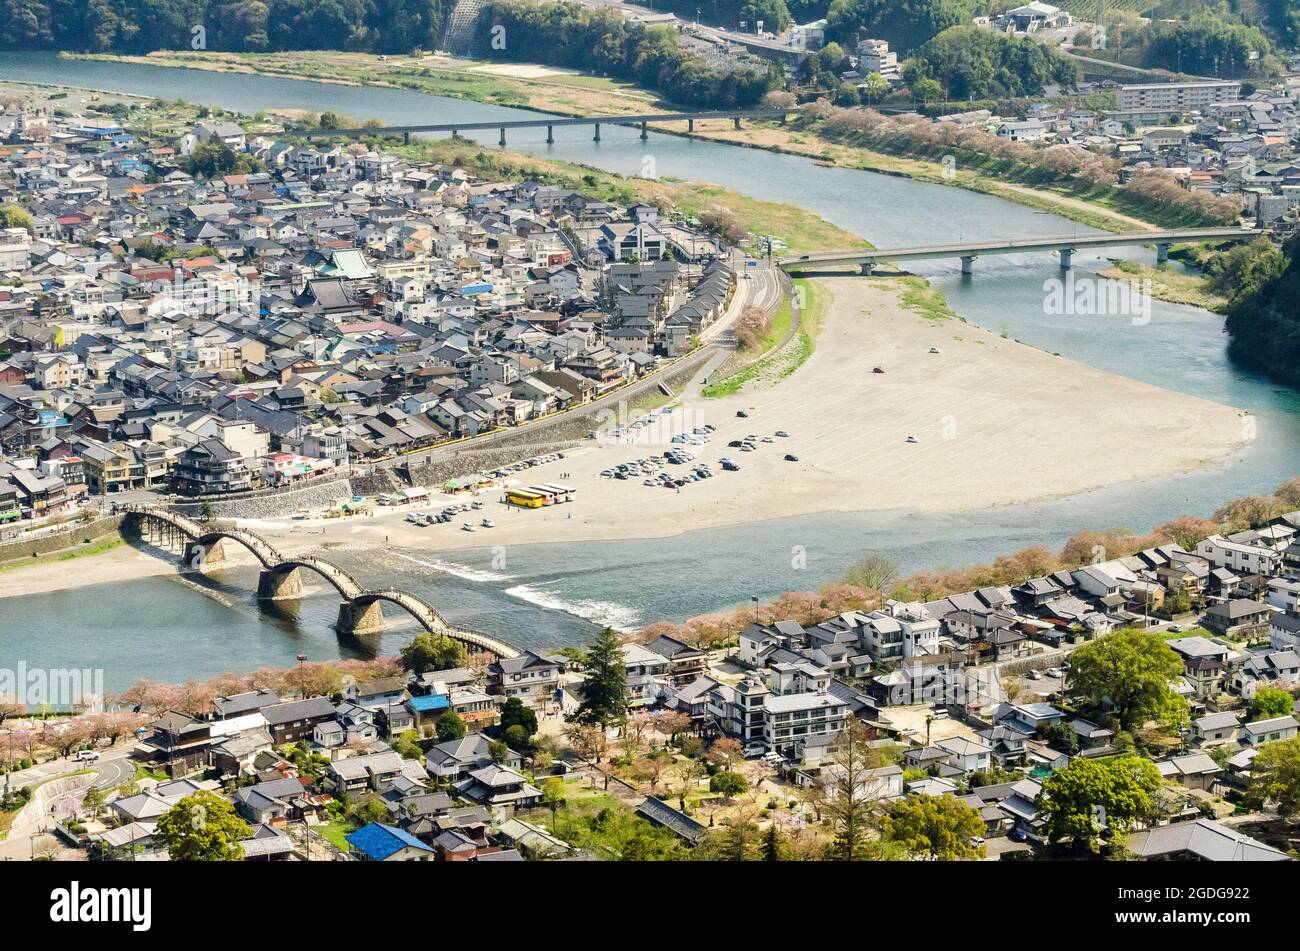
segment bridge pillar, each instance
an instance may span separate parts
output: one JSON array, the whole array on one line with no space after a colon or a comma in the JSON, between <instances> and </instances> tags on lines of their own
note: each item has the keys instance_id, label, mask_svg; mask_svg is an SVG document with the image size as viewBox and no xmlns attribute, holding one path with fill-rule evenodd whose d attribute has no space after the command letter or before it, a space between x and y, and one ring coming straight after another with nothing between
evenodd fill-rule
<instances>
[{"instance_id":1,"label":"bridge pillar","mask_svg":"<svg viewBox=\"0 0 1300 951\"><path fill-rule=\"evenodd\" d=\"M692 117L692 119L688 119L688 132L695 132L695 121Z\"/></svg>"},{"instance_id":2,"label":"bridge pillar","mask_svg":"<svg viewBox=\"0 0 1300 951\"><path fill-rule=\"evenodd\" d=\"M206 546L198 542L191 541L186 543L182 557L184 570L201 571L210 565L217 564L225 560L224 544L219 540Z\"/></svg>"},{"instance_id":3,"label":"bridge pillar","mask_svg":"<svg viewBox=\"0 0 1300 951\"><path fill-rule=\"evenodd\" d=\"M506 130L504 126L500 127L499 143L500 147L506 147Z\"/></svg>"},{"instance_id":4,"label":"bridge pillar","mask_svg":"<svg viewBox=\"0 0 1300 951\"><path fill-rule=\"evenodd\" d=\"M410 141L410 132L403 132L403 143L409 145Z\"/></svg>"},{"instance_id":5,"label":"bridge pillar","mask_svg":"<svg viewBox=\"0 0 1300 951\"><path fill-rule=\"evenodd\" d=\"M600 141L600 123L596 122L598 123L594 123L594 137L593 141L598 142Z\"/></svg>"},{"instance_id":6,"label":"bridge pillar","mask_svg":"<svg viewBox=\"0 0 1300 951\"><path fill-rule=\"evenodd\" d=\"M1168 259L1170 246L1169 243L1158 243L1156 246L1157 257L1156 258L1158 264L1165 263Z\"/></svg>"},{"instance_id":7,"label":"bridge pillar","mask_svg":"<svg viewBox=\"0 0 1300 951\"><path fill-rule=\"evenodd\" d=\"M338 633L348 635L358 635L378 632L384 629L385 624L379 600L358 606L355 601L343 601L340 605L336 628Z\"/></svg>"},{"instance_id":8,"label":"bridge pillar","mask_svg":"<svg viewBox=\"0 0 1300 951\"><path fill-rule=\"evenodd\" d=\"M257 596L259 600L287 600L300 599L304 592L301 576L298 568L294 566L287 568L274 568L262 571L259 576Z\"/></svg>"},{"instance_id":9,"label":"bridge pillar","mask_svg":"<svg viewBox=\"0 0 1300 951\"><path fill-rule=\"evenodd\" d=\"M640 124L640 139L643 141L648 138L647 124L647 120L642 120Z\"/></svg>"},{"instance_id":10,"label":"bridge pillar","mask_svg":"<svg viewBox=\"0 0 1300 951\"><path fill-rule=\"evenodd\" d=\"M733 118L734 124L734 130L741 130L741 117L737 116Z\"/></svg>"},{"instance_id":11,"label":"bridge pillar","mask_svg":"<svg viewBox=\"0 0 1300 951\"><path fill-rule=\"evenodd\" d=\"M553 125L547 125L547 145L554 145L554 129Z\"/></svg>"},{"instance_id":12,"label":"bridge pillar","mask_svg":"<svg viewBox=\"0 0 1300 951\"><path fill-rule=\"evenodd\" d=\"M871 276L874 272L875 263L867 260L859 264L859 274L863 276Z\"/></svg>"},{"instance_id":13,"label":"bridge pillar","mask_svg":"<svg viewBox=\"0 0 1300 951\"><path fill-rule=\"evenodd\" d=\"M1075 249L1061 249L1059 253L1060 255L1059 263L1062 270L1070 270L1072 267L1072 256Z\"/></svg>"},{"instance_id":14,"label":"bridge pillar","mask_svg":"<svg viewBox=\"0 0 1300 951\"><path fill-rule=\"evenodd\" d=\"M973 274L973 265L976 258L974 255L961 256L961 273L965 276L969 276Z\"/></svg>"}]
</instances>

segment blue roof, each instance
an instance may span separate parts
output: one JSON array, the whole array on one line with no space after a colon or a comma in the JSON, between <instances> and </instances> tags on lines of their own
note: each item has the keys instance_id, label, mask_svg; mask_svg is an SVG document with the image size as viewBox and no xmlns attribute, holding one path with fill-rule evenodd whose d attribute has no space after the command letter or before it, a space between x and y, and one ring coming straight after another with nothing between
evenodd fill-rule
<instances>
[{"instance_id":1,"label":"blue roof","mask_svg":"<svg viewBox=\"0 0 1300 951\"><path fill-rule=\"evenodd\" d=\"M412 710L423 713L450 707L449 699L446 695L432 694L412 697L408 702Z\"/></svg>"},{"instance_id":2,"label":"blue roof","mask_svg":"<svg viewBox=\"0 0 1300 951\"><path fill-rule=\"evenodd\" d=\"M407 846L429 852L434 850L402 829L377 823L371 823L347 835L346 839L355 848L373 860L383 861Z\"/></svg>"}]
</instances>

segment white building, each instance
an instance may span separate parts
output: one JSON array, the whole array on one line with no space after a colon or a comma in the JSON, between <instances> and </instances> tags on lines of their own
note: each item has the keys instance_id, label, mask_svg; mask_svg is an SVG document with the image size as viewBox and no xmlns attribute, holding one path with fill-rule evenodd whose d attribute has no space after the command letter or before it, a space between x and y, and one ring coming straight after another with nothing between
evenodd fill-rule
<instances>
[{"instance_id":1,"label":"white building","mask_svg":"<svg viewBox=\"0 0 1300 951\"><path fill-rule=\"evenodd\" d=\"M1227 568L1235 572L1271 575L1277 570L1281 557L1279 553L1268 548L1250 544L1244 544L1230 541L1215 533L1202 541L1197 545L1196 554L1208 560L1214 568Z\"/></svg>"},{"instance_id":2,"label":"white building","mask_svg":"<svg viewBox=\"0 0 1300 951\"><path fill-rule=\"evenodd\" d=\"M1180 113L1203 109L1212 103L1237 101L1240 97L1241 82L1212 80L1199 82L1134 84L1121 86L1117 94L1117 101L1119 110L1144 110L1175 113Z\"/></svg>"}]
</instances>

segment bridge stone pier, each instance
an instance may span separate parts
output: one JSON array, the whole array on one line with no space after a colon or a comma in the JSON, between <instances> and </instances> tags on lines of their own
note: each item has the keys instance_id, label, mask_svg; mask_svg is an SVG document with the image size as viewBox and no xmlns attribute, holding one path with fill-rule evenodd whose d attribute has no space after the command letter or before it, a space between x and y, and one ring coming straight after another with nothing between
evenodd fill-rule
<instances>
[{"instance_id":1,"label":"bridge stone pier","mask_svg":"<svg viewBox=\"0 0 1300 951\"><path fill-rule=\"evenodd\" d=\"M304 590L298 566L288 566L278 566L262 571L259 575L257 596L259 600L290 600L302 598Z\"/></svg>"},{"instance_id":2,"label":"bridge stone pier","mask_svg":"<svg viewBox=\"0 0 1300 951\"><path fill-rule=\"evenodd\" d=\"M960 257L961 265L961 271L962 275L967 276L973 275L973 269L976 258L974 255L965 255Z\"/></svg>"},{"instance_id":3,"label":"bridge stone pier","mask_svg":"<svg viewBox=\"0 0 1300 951\"><path fill-rule=\"evenodd\" d=\"M262 567L258 583L257 597L264 602L302 598L304 591L301 574L304 569L317 574L337 591L341 601L338 614L337 631L341 634L364 636L382 632L386 626L380 602L387 602L411 615L424 630L460 641L470 649L506 658L519 656L521 650L491 635L453 626L428 602L409 592L393 589L368 590L345 569L325 559L309 555L286 557L262 537L244 528L196 521L180 513L149 506L126 505L124 529L161 548L173 551L183 546L185 571L198 571L225 559L225 543L235 543L253 555Z\"/></svg>"},{"instance_id":4,"label":"bridge stone pier","mask_svg":"<svg viewBox=\"0 0 1300 951\"><path fill-rule=\"evenodd\" d=\"M1164 243L1156 243L1156 259L1157 263L1163 263L1167 262L1169 256L1170 244L1166 242Z\"/></svg>"},{"instance_id":5,"label":"bridge stone pier","mask_svg":"<svg viewBox=\"0 0 1300 951\"><path fill-rule=\"evenodd\" d=\"M222 539L217 540L206 544L201 541L190 541L186 542L183 554L183 565L185 570L193 570L200 571L208 565L220 563L225 560L226 556Z\"/></svg>"},{"instance_id":6,"label":"bridge stone pier","mask_svg":"<svg viewBox=\"0 0 1300 951\"><path fill-rule=\"evenodd\" d=\"M348 635L362 635L380 632L385 629L385 621L379 601L360 602L352 600L341 601L336 628L338 633Z\"/></svg>"},{"instance_id":7,"label":"bridge stone pier","mask_svg":"<svg viewBox=\"0 0 1300 951\"><path fill-rule=\"evenodd\" d=\"M1061 249L1059 252L1059 262L1061 270L1068 270L1072 269L1072 256L1075 249Z\"/></svg>"}]
</instances>

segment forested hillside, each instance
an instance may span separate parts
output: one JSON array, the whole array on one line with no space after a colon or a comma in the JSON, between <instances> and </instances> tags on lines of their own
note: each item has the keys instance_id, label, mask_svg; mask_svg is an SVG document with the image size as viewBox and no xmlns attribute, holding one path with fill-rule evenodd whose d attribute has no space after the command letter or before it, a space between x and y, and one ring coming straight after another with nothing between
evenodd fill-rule
<instances>
[{"instance_id":1,"label":"forested hillside","mask_svg":"<svg viewBox=\"0 0 1300 951\"><path fill-rule=\"evenodd\" d=\"M78 51L141 53L157 49L191 49L195 26L202 26L207 49L233 51L332 49L404 54L415 48L433 49L441 38L447 16L455 0L0 0L0 49L58 49Z\"/></svg>"},{"instance_id":2,"label":"forested hillside","mask_svg":"<svg viewBox=\"0 0 1300 951\"><path fill-rule=\"evenodd\" d=\"M504 44L493 43L493 30L479 29L476 56L570 67L628 80L659 91L678 104L706 107L748 106L757 102L777 83L771 66L758 62L747 68L730 62L718 66L684 45L673 28L630 22L611 9L595 9L572 4L541 3L534 0L502 0L486 7L484 24L504 28Z\"/></svg>"},{"instance_id":3,"label":"forested hillside","mask_svg":"<svg viewBox=\"0 0 1300 951\"><path fill-rule=\"evenodd\" d=\"M1300 236L1289 240L1280 252L1260 243L1234 250L1239 259L1228 261L1232 271L1224 282L1233 293L1226 324L1231 339L1229 352L1234 359L1294 386L1300 386Z\"/></svg>"}]
</instances>

